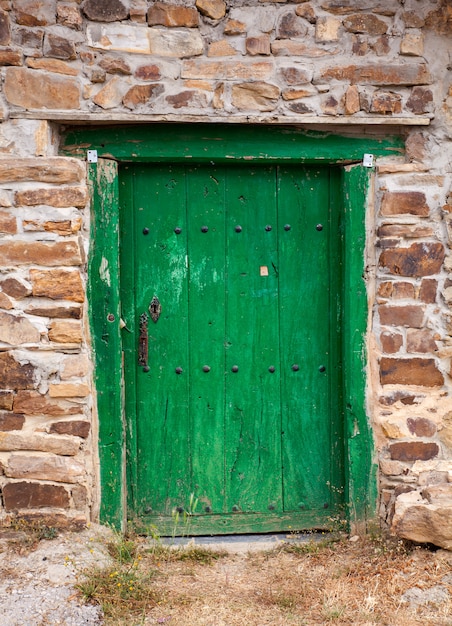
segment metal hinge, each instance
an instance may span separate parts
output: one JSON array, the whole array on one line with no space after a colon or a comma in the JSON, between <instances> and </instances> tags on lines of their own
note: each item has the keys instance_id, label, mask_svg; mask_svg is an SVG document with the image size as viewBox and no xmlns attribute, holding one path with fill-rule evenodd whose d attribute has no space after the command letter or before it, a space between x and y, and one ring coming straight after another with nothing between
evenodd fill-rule
<instances>
[{"instance_id":1,"label":"metal hinge","mask_svg":"<svg viewBox=\"0 0 452 626\"><path fill-rule=\"evenodd\" d=\"M363 155L363 166L366 167L370 168L373 167L374 163L374 155L372 154L367 153Z\"/></svg>"},{"instance_id":2,"label":"metal hinge","mask_svg":"<svg viewBox=\"0 0 452 626\"><path fill-rule=\"evenodd\" d=\"M88 150L87 153L87 162L90 163L97 163L98 159L98 157L97 150Z\"/></svg>"}]
</instances>

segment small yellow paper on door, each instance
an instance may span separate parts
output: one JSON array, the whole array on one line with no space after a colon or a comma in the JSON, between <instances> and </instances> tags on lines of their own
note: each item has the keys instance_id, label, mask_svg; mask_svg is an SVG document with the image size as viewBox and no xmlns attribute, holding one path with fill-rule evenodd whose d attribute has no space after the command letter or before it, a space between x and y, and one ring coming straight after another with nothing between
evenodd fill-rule
<instances>
[{"instance_id":1,"label":"small yellow paper on door","mask_svg":"<svg viewBox=\"0 0 452 626\"><path fill-rule=\"evenodd\" d=\"M260 276L267 276L269 275L268 268L267 266L260 266Z\"/></svg>"}]
</instances>

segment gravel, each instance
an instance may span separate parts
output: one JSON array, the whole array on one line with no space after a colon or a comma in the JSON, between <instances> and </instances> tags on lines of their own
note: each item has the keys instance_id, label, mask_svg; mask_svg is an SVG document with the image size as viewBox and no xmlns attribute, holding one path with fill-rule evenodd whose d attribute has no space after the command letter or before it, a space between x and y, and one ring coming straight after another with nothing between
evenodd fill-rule
<instances>
[{"instance_id":1,"label":"gravel","mask_svg":"<svg viewBox=\"0 0 452 626\"><path fill-rule=\"evenodd\" d=\"M79 533L63 532L54 539L41 541L33 551L29 547L29 537L26 533L7 530L0 531L0 626L97 626L103 623L100 607L84 604L75 587L77 577L83 569L93 564L100 565L109 563L109 558L104 544L111 532L102 526L93 526Z\"/></svg>"}]
</instances>

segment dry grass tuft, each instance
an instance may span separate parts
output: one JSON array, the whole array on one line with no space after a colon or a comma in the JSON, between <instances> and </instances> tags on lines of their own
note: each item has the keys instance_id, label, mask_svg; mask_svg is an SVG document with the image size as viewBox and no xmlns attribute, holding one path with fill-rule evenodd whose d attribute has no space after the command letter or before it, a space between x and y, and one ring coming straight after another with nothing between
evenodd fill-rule
<instances>
[{"instance_id":1,"label":"dry grass tuft","mask_svg":"<svg viewBox=\"0 0 452 626\"><path fill-rule=\"evenodd\" d=\"M95 573L99 583L84 596L107 607L105 624L135 626L167 623L194 626L314 626L318 625L357 626L452 626L452 604L449 596L425 596L426 600L416 605L404 601L403 594L410 589L417 588L426 592L437 585L452 593L452 553L441 550L435 551L377 537L373 539L361 539L354 543L347 540L300 543L289 542L271 551L248 554L226 555L192 544L185 548L170 548L156 544L151 549L145 539L134 539L135 551L131 562L121 564L134 578L120 578L119 569ZM124 602L113 605L111 594L112 582L122 584Z\"/></svg>"}]
</instances>

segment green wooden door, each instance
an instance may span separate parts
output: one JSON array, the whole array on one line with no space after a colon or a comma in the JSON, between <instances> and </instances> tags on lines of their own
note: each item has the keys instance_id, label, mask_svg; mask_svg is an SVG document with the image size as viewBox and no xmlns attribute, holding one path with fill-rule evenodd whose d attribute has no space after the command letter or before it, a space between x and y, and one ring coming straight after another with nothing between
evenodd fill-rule
<instances>
[{"instance_id":1,"label":"green wooden door","mask_svg":"<svg viewBox=\"0 0 452 626\"><path fill-rule=\"evenodd\" d=\"M156 525L161 533L174 533L176 519L188 512L190 534L273 531L324 527L340 514L343 501L343 429L340 356L341 340L341 252L339 175L334 168L285 165L128 164L120 171L121 243L121 307L127 327L123 332L126 412L128 429L129 505L130 516ZM187 532L182 523L175 532Z\"/></svg>"}]
</instances>

